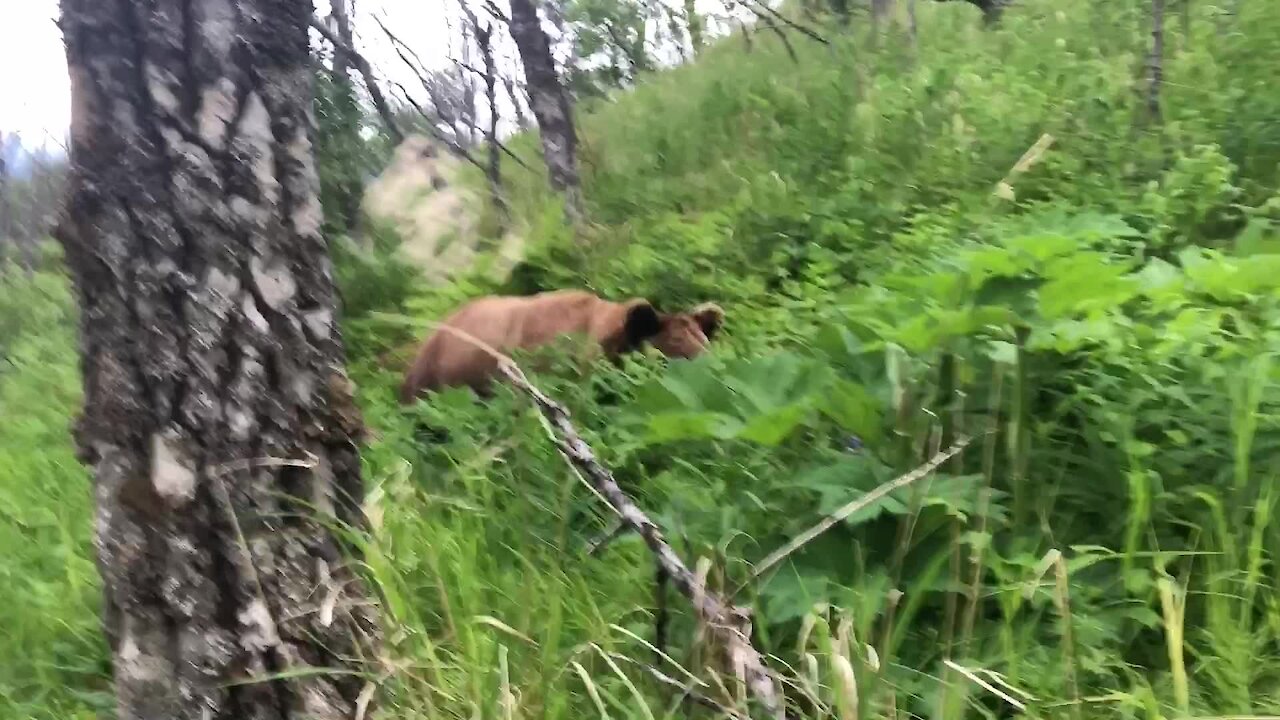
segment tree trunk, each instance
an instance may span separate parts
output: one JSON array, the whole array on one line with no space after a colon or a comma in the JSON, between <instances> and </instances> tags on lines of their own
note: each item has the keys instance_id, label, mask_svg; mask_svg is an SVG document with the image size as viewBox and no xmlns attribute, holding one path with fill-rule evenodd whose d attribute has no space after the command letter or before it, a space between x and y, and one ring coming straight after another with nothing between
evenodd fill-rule
<instances>
[{"instance_id":1,"label":"tree trunk","mask_svg":"<svg viewBox=\"0 0 1280 720\"><path fill-rule=\"evenodd\" d=\"M357 444L362 424L345 371L331 268L323 238L310 136L311 75L307 33L312 4L303 0L61 0L72 92L70 201L58 232L81 304L81 352L86 406L75 430L80 453L94 474L96 546L104 587L104 624L113 654L118 719L344 719L361 716L374 687L356 673L355 659L377 657L378 623L331 530L334 520L361 526L362 488Z\"/></svg>"},{"instance_id":2,"label":"tree trunk","mask_svg":"<svg viewBox=\"0 0 1280 720\"><path fill-rule=\"evenodd\" d=\"M5 155L5 133L0 130L0 264L10 260L10 248L17 249L17 239L13 231L13 221L8 180L7 163Z\"/></svg>"},{"instance_id":3,"label":"tree trunk","mask_svg":"<svg viewBox=\"0 0 1280 720\"><path fill-rule=\"evenodd\" d=\"M1003 13L1005 8L1012 0L960 0L976 7L981 11L984 25L988 27L992 27L998 23ZM954 0L938 0L944 2Z\"/></svg>"},{"instance_id":4,"label":"tree trunk","mask_svg":"<svg viewBox=\"0 0 1280 720\"><path fill-rule=\"evenodd\" d=\"M574 226L584 218L576 155L576 137L569 95L556 71L548 37L542 29L533 0L511 0L510 32L518 48L524 70L531 108L539 128L541 143L551 187L564 195L566 216Z\"/></svg>"},{"instance_id":5,"label":"tree trunk","mask_svg":"<svg viewBox=\"0 0 1280 720\"><path fill-rule=\"evenodd\" d=\"M334 33L343 42L334 44L330 77L316 101L318 113L324 120L316 135L316 149L320 166L332 169L322 177L321 198L326 210L325 236L355 233L360 221L360 207L363 194L362 170L359 156L362 113L351 76L354 64L349 50L354 47L349 0L331 0L330 22Z\"/></svg>"},{"instance_id":6,"label":"tree trunk","mask_svg":"<svg viewBox=\"0 0 1280 720\"><path fill-rule=\"evenodd\" d=\"M909 42L914 56L918 49L918 33L917 0L907 0L907 21Z\"/></svg>"},{"instance_id":7,"label":"tree trunk","mask_svg":"<svg viewBox=\"0 0 1280 720\"><path fill-rule=\"evenodd\" d=\"M1164 0L1151 0L1152 13L1151 28L1152 41L1148 63L1149 81L1147 97L1148 114L1152 122L1159 123L1161 119L1161 100L1160 96L1163 79L1164 35L1164 15L1165 5Z\"/></svg>"},{"instance_id":8,"label":"tree trunk","mask_svg":"<svg viewBox=\"0 0 1280 720\"><path fill-rule=\"evenodd\" d=\"M691 56L696 58L702 51L704 46L704 20L697 10L695 0L683 0L684 17L689 38Z\"/></svg>"},{"instance_id":9,"label":"tree trunk","mask_svg":"<svg viewBox=\"0 0 1280 720\"><path fill-rule=\"evenodd\" d=\"M1191 0L1182 0L1180 7L1181 34L1180 43L1180 47L1182 51L1186 52L1190 50L1190 46L1192 30Z\"/></svg>"},{"instance_id":10,"label":"tree trunk","mask_svg":"<svg viewBox=\"0 0 1280 720\"><path fill-rule=\"evenodd\" d=\"M354 43L350 17L349 0L331 0L331 18L334 25L333 31L342 42L342 46L335 46L332 70L335 76L346 78L352 65L352 61L346 48L354 48Z\"/></svg>"},{"instance_id":11,"label":"tree trunk","mask_svg":"<svg viewBox=\"0 0 1280 720\"><path fill-rule=\"evenodd\" d=\"M505 232L509 221L509 210L506 200L501 175L501 148L497 133L500 116L496 102L498 70L492 48L492 25L481 28L472 14L470 18L483 61L486 99L489 110L489 120L487 132L487 152L486 175L490 189L491 200L498 218L500 232Z\"/></svg>"},{"instance_id":12,"label":"tree trunk","mask_svg":"<svg viewBox=\"0 0 1280 720\"><path fill-rule=\"evenodd\" d=\"M883 23L889 16L892 8L892 4L891 0L871 0L871 20L873 31L877 33L883 29Z\"/></svg>"}]
</instances>

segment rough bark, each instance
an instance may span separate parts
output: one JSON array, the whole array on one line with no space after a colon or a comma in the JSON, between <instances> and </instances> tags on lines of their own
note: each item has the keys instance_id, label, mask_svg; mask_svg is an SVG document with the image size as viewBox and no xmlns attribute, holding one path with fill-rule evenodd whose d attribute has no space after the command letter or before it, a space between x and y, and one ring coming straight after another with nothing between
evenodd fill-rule
<instances>
[{"instance_id":1,"label":"rough bark","mask_svg":"<svg viewBox=\"0 0 1280 720\"><path fill-rule=\"evenodd\" d=\"M566 216L575 225L584 217L577 163L577 141L569 95L556 70L549 39L541 27L534 0L511 0L510 32L521 57L531 108L539 129L542 148L550 185L564 196Z\"/></svg>"},{"instance_id":2,"label":"rough bark","mask_svg":"<svg viewBox=\"0 0 1280 720\"><path fill-rule=\"evenodd\" d=\"M363 424L352 399L335 312L337 301L321 220L311 142L311 80L307 34L311 3L294 0L61 0L72 92L70 199L59 233L81 303L81 349L86 406L75 430L82 458L94 471L96 549L104 586L104 625L112 649L119 720L170 718L207 720L307 718L345 720L362 715L374 687L358 674L332 674L324 669L363 670L355 658L376 657L378 623L331 530L333 519L360 526L361 478L357 442Z\"/></svg>"}]
</instances>

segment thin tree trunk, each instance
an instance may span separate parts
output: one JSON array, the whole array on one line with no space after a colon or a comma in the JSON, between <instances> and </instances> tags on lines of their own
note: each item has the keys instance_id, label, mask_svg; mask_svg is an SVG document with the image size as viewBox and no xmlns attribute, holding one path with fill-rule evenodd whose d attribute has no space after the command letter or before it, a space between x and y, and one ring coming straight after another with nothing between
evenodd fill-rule
<instances>
[{"instance_id":1,"label":"thin tree trunk","mask_svg":"<svg viewBox=\"0 0 1280 720\"><path fill-rule=\"evenodd\" d=\"M1148 61L1149 81L1147 97L1148 114L1152 122L1159 123L1162 117L1161 104L1161 86L1163 81L1164 25L1165 4L1164 0L1151 0L1152 18L1151 32L1152 38L1150 53Z\"/></svg>"},{"instance_id":2,"label":"thin tree trunk","mask_svg":"<svg viewBox=\"0 0 1280 720\"><path fill-rule=\"evenodd\" d=\"M317 136L318 152L322 162L329 162L335 170L327 176L329 185L321 188L322 198L327 207L326 232L355 233L360 221L360 206L363 194L362 171L358 156L361 113L351 74L354 65L350 49L354 48L350 0L330 0L330 20L335 34L343 43L334 45L330 78L332 86L323 102L329 105L325 109L330 115L321 134Z\"/></svg>"},{"instance_id":3,"label":"thin tree trunk","mask_svg":"<svg viewBox=\"0 0 1280 720\"><path fill-rule=\"evenodd\" d=\"M567 219L576 226L584 217L577 164L576 149L577 142L570 97L556 71L549 39L541 27L533 0L511 0L510 32L517 46L522 60L531 107L539 128L541 142L550 184L554 190L563 194Z\"/></svg>"},{"instance_id":4,"label":"thin tree trunk","mask_svg":"<svg viewBox=\"0 0 1280 720\"><path fill-rule=\"evenodd\" d=\"M5 155L5 134L0 130L0 264L11 259L9 248L18 249L17 239L13 231L12 205L9 188L7 166Z\"/></svg>"},{"instance_id":5,"label":"thin tree trunk","mask_svg":"<svg viewBox=\"0 0 1280 720\"><path fill-rule=\"evenodd\" d=\"M1180 48L1184 51L1189 51L1190 47L1192 28L1191 5L1191 0L1183 0L1180 4L1181 40Z\"/></svg>"},{"instance_id":6,"label":"thin tree trunk","mask_svg":"<svg viewBox=\"0 0 1280 720\"><path fill-rule=\"evenodd\" d=\"M149 0L61 0L72 93L70 202L58 231L79 294L85 406L75 431L82 458L94 471L96 548L104 586L104 623L113 656L118 720L343 719L361 716L374 688L356 673L356 658L377 657L378 620L330 529L335 520L361 526L362 486L357 441L363 427L345 371L331 268L323 238L310 136L311 73L306 30L313 10L306 0Z\"/></svg>"},{"instance_id":7,"label":"thin tree trunk","mask_svg":"<svg viewBox=\"0 0 1280 720\"><path fill-rule=\"evenodd\" d=\"M333 30L337 37L342 40L342 46L335 46L332 70L335 76L346 78L352 65L352 61L346 48L354 48L353 35L350 16L349 0L330 0L331 8L331 18L334 26Z\"/></svg>"},{"instance_id":8,"label":"thin tree trunk","mask_svg":"<svg viewBox=\"0 0 1280 720\"><path fill-rule=\"evenodd\" d=\"M960 0L976 7L981 11L984 25L988 27L995 26L999 21L1004 11L1010 0ZM944 2L951 0L938 0Z\"/></svg>"},{"instance_id":9,"label":"thin tree trunk","mask_svg":"<svg viewBox=\"0 0 1280 720\"><path fill-rule=\"evenodd\" d=\"M890 15L892 0L871 0L871 20L873 32L877 34L883 29L883 25L885 21Z\"/></svg>"},{"instance_id":10,"label":"thin tree trunk","mask_svg":"<svg viewBox=\"0 0 1280 720\"><path fill-rule=\"evenodd\" d=\"M704 20L697 10L695 0L684 0L683 5L686 27L689 36L690 50L691 56L695 58L701 53L704 45Z\"/></svg>"},{"instance_id":11,"label":"thin tree trunk","mask_svg":"<svg viewBox=\"0 0 1280 720\"><path fill-rule=\"evenodd\" d=\"M506 202L501 173L501 146L497 134L500 117L498 107L496 103L497 69L491 43L492 35L492 25L487 25L483 28L473 25L483 62L486 99L489 109L489 120L487 132L487 155L486 174L490 189L491 199L498 218L500 232L505 232L509 221L509 210Z\"/></svg>"},{"instance_id":12,"label":"thin tree trunk","mask_svg":"<svg viewBox=\"0 0 1280 720\"><path fill-rule=\"evenodd\" d=\"M394 119L391 109L377 82L372 68L365 58L318 20L312 20L311 25L336 48L340 47L363 77L372 102L383 123L393 145L397 145L405 139ZM229 3L235 0L220 0ZM280 3L286 0L273 0Z\"/></svg>"}]
</instances>

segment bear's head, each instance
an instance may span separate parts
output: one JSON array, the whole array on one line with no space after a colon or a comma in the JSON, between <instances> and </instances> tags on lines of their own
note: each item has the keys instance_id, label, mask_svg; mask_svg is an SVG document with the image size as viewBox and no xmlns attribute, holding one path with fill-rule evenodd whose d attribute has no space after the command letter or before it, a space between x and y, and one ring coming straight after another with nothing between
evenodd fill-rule
<instances>
[{"instance_id":1,"label":"bear's head","mask_svg":"<svg viewBox=\"0 0 1280 720\"><path fill-rule=\"evenodd\" d=\"M684 359L694 358L707 351L709 344L723 323L725 315L723 310L713 303L704 303L687 312L675 313L660 313L646 300L634 300L626 304L623 333L624 341L619 345L623 351L637 349L647 342L666 357Z\"/></svg>"}]
</instances>

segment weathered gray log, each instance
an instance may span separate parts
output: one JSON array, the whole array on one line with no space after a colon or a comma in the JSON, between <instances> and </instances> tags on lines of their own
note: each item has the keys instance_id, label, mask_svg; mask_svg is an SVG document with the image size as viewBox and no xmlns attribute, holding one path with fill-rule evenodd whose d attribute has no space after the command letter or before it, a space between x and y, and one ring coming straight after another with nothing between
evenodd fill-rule
<instances>
[{"instance_id":1,"label":"weathered gray log","mask_svg":"<svg viewBox=\"0 0 1280 720\"><path fill-rule=\"evenodd\" d=\"M362 483L357 443L363 427L347 376L331 265L323 237L311 140L311 73L308 44L311 2L297 0L61 0L72 93L70 199L58 232L79 295L85 406L75 431L82 459L93 469L97 555L104 586L104 623L112 651L119 720L166 718L203 720L359 718L367 711L372 689L356 659L376 657L379 626L358 578L346 567L333 522L361 526Z\"/></svg>"}]
</instances>

